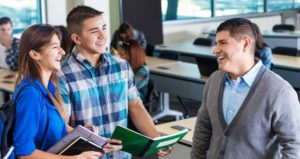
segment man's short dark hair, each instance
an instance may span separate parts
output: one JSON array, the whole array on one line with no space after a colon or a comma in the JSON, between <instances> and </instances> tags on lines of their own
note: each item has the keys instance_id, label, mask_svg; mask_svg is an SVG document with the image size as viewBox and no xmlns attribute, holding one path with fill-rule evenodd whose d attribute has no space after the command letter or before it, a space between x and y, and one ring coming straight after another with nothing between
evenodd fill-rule
<instances>
[{"instance_id":1,"label":"man's short dark hair","mask_svg":"<svg viewBox=\"0 0 300 159\"><path fill-rule=\"evenodd\" d=\"M12 25L12 22L10 18L8 17L1 17L0 20L0 25L1 25L9 23Z\"/></svg>"},{"instance_id":2,"label":"man's short dark hair","mask_svg":"<svg viewBox=\"0 0 300 159\"><path fill-rule=\"evenodd\" d=\"M218 27L216 32L227 31L228 31L230 35L238 41L242 40L245 36L248 36L253 39L253 44L252 42L253 50L255 50L257 38L257 32L254 22L253 24L250 20L243 18L232 18L221 23Z\"/></svg>"},{"instance_id":3,"label":"man's short dark hair","mask_svg":"<svg viewBox=\"0 0 300 159\"><path fill-rule=\"evenodd\" d=\"M104 13L92 8L87 6L81 5L72 9L69 13L67 17L67 27L69 31L70 34L77 33L75 34L80 34L81 32L83 21L87 19L102 15Z\"/></svg>"},{"instance_id":4,"label":"man's short dark hair","mask_svg":"<svg viewBox=\"0 0 300 159\"><path fill-rule=\"evenodd\" d=\"M245 34L246 35L250 36L251 38L255 40L254 43L255 43L256 39L257 41L256 29L254 25L250 20L243 18L234 18L225 21L219 25L217 29L217 33L223 31L228 31L232 37L233 37L237 40L242 40Z\"/></svg>"}]
</instances>

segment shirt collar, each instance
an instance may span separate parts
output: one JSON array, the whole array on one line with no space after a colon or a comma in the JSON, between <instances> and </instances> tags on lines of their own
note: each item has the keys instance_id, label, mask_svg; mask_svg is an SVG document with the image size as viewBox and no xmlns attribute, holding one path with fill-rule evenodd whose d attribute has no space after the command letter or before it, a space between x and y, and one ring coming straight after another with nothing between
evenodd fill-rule
<instances>
[{"instance_id":1,"label":"shirt collar","mask_svg":"<svg viewBox=\"0 0 300 159\"><path fill-rule=\"evenodd\" d=\"M236 81L237 81L236 83L242 82L243 81L250 87L251 87L260 69L263 65L261 60L259 60L254 66L254 67L249 70L244 76L238 77ZM230 78L229 73L226 73L225 77L226 79L225 81L229 82L232 85L234 85L234 83L232 79Z\"/></svg>"},{"instance_id":2,"label":"shirt collar","mask_svg":"<svg viewBox=\"0 0 300 159\"><path fill-rule=\"evenodd\" d=\"M248 85L249 86L251 87L256 77L256 76L258 73L263 64L262 65L262 61L261 60L257 62L252 69L251 69L243 76L242 77L244 80Z\"/></svg>"},{"instance_id":3,"label":"shirt collar","mask_svg":"<svg viewBox=\"0 0 300 159\"><path fill-rule=\"evenodd\" d=\"M72 53L76 59L80 62L84 64L90 64L90 62L81 54L77 48L73 49ZM103 53L100 55L100 59L102 64L108 61L107 56L105 56L105 53Z\"/></svg>"}]
</instances>

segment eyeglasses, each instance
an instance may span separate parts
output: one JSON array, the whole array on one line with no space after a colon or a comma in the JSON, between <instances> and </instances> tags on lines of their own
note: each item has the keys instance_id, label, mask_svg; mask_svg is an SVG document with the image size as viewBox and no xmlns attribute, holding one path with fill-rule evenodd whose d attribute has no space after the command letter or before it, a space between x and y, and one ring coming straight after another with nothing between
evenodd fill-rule
<instances>
[{"instance_id":1,"label":"eyeglasses","mask_svg":"<svg viewBox=\"0 0 300 159\"><path fill-rule=\"evenodd\" d=\"M118 44L120 47L130 46L131 45L127 42L123 41L119 41Z\"/></svg>"}]
</instances>

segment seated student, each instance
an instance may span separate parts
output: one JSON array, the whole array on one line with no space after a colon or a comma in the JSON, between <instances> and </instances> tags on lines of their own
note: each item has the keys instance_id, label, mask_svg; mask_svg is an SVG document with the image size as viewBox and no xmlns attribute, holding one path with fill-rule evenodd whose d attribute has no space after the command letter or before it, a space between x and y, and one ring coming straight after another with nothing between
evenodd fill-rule
<instances>
[{"instance_id":1,"label":"seated student","mask_svg":"<svg viewBox=\"0 0 300 159\"><path fill-rule=\"evenodd\" d=\"M269 69L271 69L272 65L272 51L270 47L264 42L263 37L258 26L254 23L253 22L253 27L255 30L257 38L256 45L256 50L255 55L259 57L264 65L265 66Z\"/></svg>"},{"instance_id":2,"label":"seated student","mask_svg":"<svg viewBox=\"0 0 300 159\"><path fill-rule=\"evenodd\" d=\"M13 96L15 98L16 103L15 126L13 135L14 151L14 155L19 158L34 159L51 159L55 158L66 159L96 159L104 154L93 151L87 151L75 156L63 156L49 153L45 151L61 139L67 132L67 124L68 117L59 92L56 73L60 68L62 57L65 53L60 46L61 36L60 31L49 25L33 25L24 31L20 41L20 59L19 72L17 82L16 92Z\"/></svg>"},{"instance_id":3,"label":"seated student","mask_svg":"<svg viewBox=\"0 0 300 159\"><path fill-rule=\"evenodd\" d=\"M117 48L118 42L120 41L137 40L138 42L145 51L147 43L144 34L142 32L135 29L134 29L132 25L127 22L123 22L115 32L112 37L111 43L110 46L112 50Z\"/></svg>"},{"instance_id":4,"label":"seated student","mask_svg":"<svg viewBox=\"0 0 300 159\"><path fill-rule=\"evenodd\" d=\"M128 61L132 68L134 73L134 82L137 88L141 98L144 103L145 99L145 97L147 92L147 87L149 80L149 74L150 74L148 66L144 63L146 63L146 58L144 50L141 47L137 41L133 40L128 40L130 41L120 41L117 48L117 54L116 55Z\"/></svg>"},{"instance_id":5,"label":"seated student","mask_svg":"<svg viewBox=\"0 0 300 159\"><path fill-rule=\"evenodd\" d=\"M11 19L8 17L1 17L0 20L0 68L8 68L13 70L17 70L18 66L18 54L19 50L18 49L19 43L19 39L12 36L13 26Z\"/></svg>"}]
</instances>

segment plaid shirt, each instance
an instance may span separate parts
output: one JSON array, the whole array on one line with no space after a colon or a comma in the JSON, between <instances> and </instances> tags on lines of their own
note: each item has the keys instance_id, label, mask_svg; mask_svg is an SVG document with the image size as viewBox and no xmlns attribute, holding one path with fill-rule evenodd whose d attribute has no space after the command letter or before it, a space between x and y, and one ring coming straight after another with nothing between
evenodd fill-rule
<instances>
[{"instance_id":1,"label":"plaid shirt","mask_svg":"<svg viewBox=\"0 0 300 159\"><path fill-rule=\"evenodd\" d=\"M11 48L6 50L7 55L5 60L7 64L11 70L16 70L18 69L18 65L19 49L19 39L14 37L12 42L12 46Z\"/></svg>"},{"instance_id":2,"label":"plaid shirt","mask_svg":"<svg viewBox=\"0 0 300 159\"><path fill-rule=\"evenodd\" d=\"M141 98L144 103L145 101L145 97L147 94L149 78L150 73L149 69L147 65L142 65L136 72L134 77L134 81L139 93Z\"/></svg>"},{"instance_id":3,"label":"plaid shirt","mask_svg":"<svg viewBox=\"0 0 300 159\"><path fill-rule=\"evenodd\" d=\"M63 99L71 116L70 122L72 126L90 124L97 128L100 136L110 138L115 128L118 124L125 126L127 126L128 109L128 102L138 97L138 93L133 81L134 75L129 64L124 60L114 57L109 54L105 53L100 56L101 63L100 67L95 69L85 58L84 56L75 50L66 60L62 65L61 72L58 73L60 84L60 88ZM102 158L126 159L131 157L128 154L121 151L105 154Z\"/></svg>"}]
</instances>

